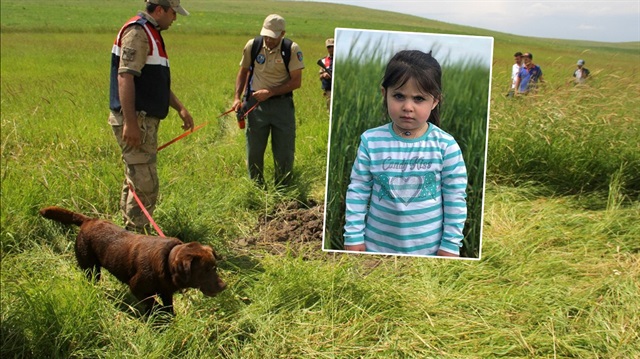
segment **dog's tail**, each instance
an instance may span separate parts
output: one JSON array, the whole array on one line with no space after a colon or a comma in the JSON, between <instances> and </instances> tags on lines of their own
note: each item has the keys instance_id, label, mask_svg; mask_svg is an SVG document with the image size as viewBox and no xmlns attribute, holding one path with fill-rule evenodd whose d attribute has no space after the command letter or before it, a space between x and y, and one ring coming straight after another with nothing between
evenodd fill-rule
<instances>
[{"instance_id":1,"label":"dog's tail","mask_svg":"<svg viewBox=\"0 0 640 359\"><path fill-rule=\"evenodd\" d=\"M47 207L40 210L40 214L44 217L67 225L72 224L79 226L83 224L86 221L91 219L91 218L79 213L74 212L55 206L50 206L52 207Z\"/></svg>"}]
</instances>

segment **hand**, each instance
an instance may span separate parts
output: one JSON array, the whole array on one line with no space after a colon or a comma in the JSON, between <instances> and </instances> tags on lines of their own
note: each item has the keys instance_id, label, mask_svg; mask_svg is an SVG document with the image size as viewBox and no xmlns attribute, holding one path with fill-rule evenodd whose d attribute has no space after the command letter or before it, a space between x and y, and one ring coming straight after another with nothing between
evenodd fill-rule
<instances>
[{"instance_id":1,"label":"hand","mask_svg":"<svg viewBox=\"0 0 640 359\"><path fill-rule=\"evenodd\" d=\"M271 97L272 95L271 91L266 89L262 89L262 90L255 91L252 96L257 100L260 102L264 101Z\"/></svg>"},{"instance_id":2,"label":"hand","mask_svg":"<svg viewBox=\"0 0 640 359\"><path fill-rule=\"evenodd\" d=\"M321 78L322 79L327 80L331 79L331 75L327 72L322 72L320 76Z\"/></svg>"},{"instance_id":3,"label":"hand","mask_svg":"<svg viewBox=\"0 0 640 359\"><path fill-rule=\"evenodd\" d=\"M453 254L447 252L442 250L438 250L437 255L437 256L448 257L459 257L459 255Z\"/></svg>"},{"instance_id":4,"label":"hand","mask_svg":"<svg viewBox=\"0 0 640 359\"><path fill-rule=\"evenodd\" d=\"M193 119L189 112L186 108L182 108L179 112L180 117L183 121L182 129L186 131L186 130L190 130L192 131L194 127L194 124Z\"/></svg>"},{"instance_id":5,"label":"hand","mask_svg":"<svg viewBox=\"0 0 640 359\"><path fill-rule=\"evenodd\" d=\"M364 243L356 245L345 245L344 248L345 250L350 251L358 251L362 252L366 251L366 247Z\"/></svg>"},{"instance_id":6,"label":"hand","mask_svg":"<svg viewBox=\"0 0 640 359\"><path fill-rule=\"evenodd\" d=\"M237 113L241 109L242 105L242 101L238 99L235 99L231 108L233 111Z\"/></svg>"},{"instance_id":7,"label":"hand","mask_svg":"<svg viewBox=\"0 0 640 359\"><path fill-rule=\"evenodd\" d=\"M131 147L139 147L141 144L141 133L140 129L137 124L137 120L134 125L130 125L132 126L127 125L127 121L124 122L122 137L124 141Z\"/></svg>"}]
</instances>

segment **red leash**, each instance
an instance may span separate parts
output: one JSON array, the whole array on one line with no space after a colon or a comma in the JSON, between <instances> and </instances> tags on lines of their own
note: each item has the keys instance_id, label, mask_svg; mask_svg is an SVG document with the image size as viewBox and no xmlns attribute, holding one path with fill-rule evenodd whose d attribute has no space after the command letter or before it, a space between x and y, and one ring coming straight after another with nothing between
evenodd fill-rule
<instances>
[{"instance_id":1,"label":"red leash","mask_svg":"<svg viewBox=\"0 0 640 359\"><path fill-rule=\"evenodd\" d=\"M228 114L232 112L234 110L233 108L225 112L218 116L216 117L219 118Z\"/></svg>"},{"instance_id":2,"label":"red leash","mask_svg":"<svg viewBox=\"0 0 640 359\"><path fill-rule=\"evenodd\" d=\"M186 131L180 135L157 148L157 152L176 142L191 134L192 133L197 131L208 124L208 122L204 123L195 127L190 131ZM232 112L235 109L231 109L223 113L216 117L218 118L222 117ZM245 116L254 109L257 105L257 102L250 110L245 113Z\"/></svg>"},{"instance_id":3,"label":"red leash","mask_svg":"<svg viewBox=\"0 0 640 359\"><path fill-rule=\"evenodd\" d=\"M143 212L157 232L161 237L165 237L164 233L163 233L159 227L148 212L135 192L131 183L128 183L129 189L130 191L133 195L139 207Z\"/></svg>"},{"instance_id":4,"label":"red leash","mask_svg":"<svg viewBox=\"0 0 640 359\"><path fill-rule=\"evenodd\" d=\"M240 113L240 111L237 115L238 125L240 129L244 129L245 127L245 120L251 111L252 111L256 108L259 103L259 101L251 107L248 111L244 113Z\"/></svg>"},{"instance_id":5,"label":"red leash","mask_svg":"<svg viewBox=\"0 0 640 359\"><path fill-rule=\"evenodd\" d=\"M253 105L248 111L244 113L243 118L246 118L250 112L252 112L257 106L260 102L261 101L257 101L256 104Z\"/></svg>"},{"instance_id":6,"label":"red leash","mask_svg":"<svg viewBox=\"0 0 640 359\"><path fill-rule=\"evenodd\" d=\"M172 144L198 130L207 125L209 123L205 123L195 127L190 131L186 131L180 135L166 143L162 145L157 148L157 152Z\"/></svg>"}]
</instances>

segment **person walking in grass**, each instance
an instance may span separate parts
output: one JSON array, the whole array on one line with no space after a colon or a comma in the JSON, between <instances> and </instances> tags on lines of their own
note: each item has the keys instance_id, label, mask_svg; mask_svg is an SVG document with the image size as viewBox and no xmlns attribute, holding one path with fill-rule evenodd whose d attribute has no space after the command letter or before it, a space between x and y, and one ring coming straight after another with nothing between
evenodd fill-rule
<instances>
[{"instance_id":1,"label":"person walking in grass","mask_svg":"<svg viewBox=\"0 0 640 359\"><path fill-rule=\"evenodd\" d=\"M530 53L524 53L523 56L524 64L517 76L516 85L516 91L519 93L526 94L535 89L538 83L543 83L543 74L541 68L537 65L533 63L533 55Z\"/></svg>"},{"instance_id":2,"label":"person walking in grass","mask_svg":"<svg viewBox=\"0 0 640 359\"><path fill-rule=\"evenodd\" d=\"M326 100L327 108L329 108L331 99L332 83L333 58L334 48L334 39L330 38L325 41L325 43L328 53L329 54L320 60L324 64L324 68L320 68L319 76L321 83L323 94Z\"/></svg>"},{"instance_id":3,"label":"person walking in grass","mask_svg":"<svg viewBox=\"0 0 640 359\"><path fill-rule=\"evenodd\" d=\"M391 121L387 124L365 131L361 136L357 156L353 165L346 195L346 223L344 229L344 246L345 250L385 253L400 253L418 255L459 256L467 213L466 202L467 173L461 150L453 137L438 127L440 123L440 104L442 99L441 66L431 54L415 50L407 50L396 53L387 65L382 84L382 93L385 108Z\"/></svg>"},{"instance_id":4,"label":"person walking in grass","mask_svg":"<svg viewBox=\"0 0 640 359\"><path fill-rule=\"evenodd\" d=\"M183 122L183 130L193 129L193 119L189 112L172 91L169 62L161 32L168 29L176 18L177 14L188 15L187 11L180 5L180 0L146 0L146 9L126 22L117 35L112 51L110 89L110 114L108 120L122 152L122 158L125 164L125 178L121 192L120 205L127 229L142 232L149 230L149 221L137 203L129 188L130 184L148 212L152 215L155 208L159 190L159 184L156 165L157 141L157 133L160 121L168 115L169 107L175 108Z\"/></svg>"},{"instance_id":5,"label":"person walking in grass","mask_svg":"<svg viewBox=\"0 0 640 359\"><path fill-rule=\"evenodd\" d=\"M520 52L516 52L514 55L514 64L512 65L511 82L511 87L507 95L508 97L512 97L515 93L516 89L516 85L518 74L523 65L522 62L522 55L524 55Z\"/></svg>"},{"instance_id":6,"label":"person walking in grass","mask_svg":"<svg viewBox=\"0 0 640 359\"><path fill-rule=\"evenodd\" d=\"M584 67L585 61L581 59L577 61L577 69L574 71L573 76L575 80L575 84L583 84L589 76L590 72L587 68Z\"/></svg>"},{"instance_id":7,"label":"person walking in grass","mask_svg":"<svg viewBox=\"0 0 640 359\"><path fill-rule=\"evenodd\" d=\"M288 186L292 182L295 148L296 124L293 91L301 87L303 68L304 70L303 54L297 43L285 38L285 19L275 13L266 17L259 36L249 40L245 45L236 81L236 90L232 108L237 112L248 112L246 132L247 161L250 178L260 185L264 187L264 155L270 134L275 167L275 186Z\"/></svg>"}]
</instances>

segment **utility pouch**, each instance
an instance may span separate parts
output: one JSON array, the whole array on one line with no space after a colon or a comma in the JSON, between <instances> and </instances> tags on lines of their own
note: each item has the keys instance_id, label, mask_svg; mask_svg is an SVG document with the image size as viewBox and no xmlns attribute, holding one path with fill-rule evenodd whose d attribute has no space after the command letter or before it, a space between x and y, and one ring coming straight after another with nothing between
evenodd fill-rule
<instances>
[{"instance_id":1,"label":"utility pouch","mask_svg":"<svg viewBox=\"0 0 640 359\"><path fill-rule=\"evenodd\" d=\"M144 111L139 111L138 114L137 119L138 125L141 131L141 144L145 144L146 143L147 129L148 131L147 126L145 121L146 117L146 112Z\"/></svg>"}]
</instances>

